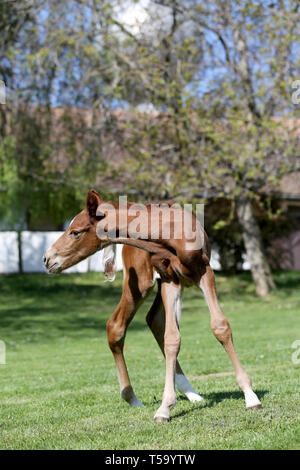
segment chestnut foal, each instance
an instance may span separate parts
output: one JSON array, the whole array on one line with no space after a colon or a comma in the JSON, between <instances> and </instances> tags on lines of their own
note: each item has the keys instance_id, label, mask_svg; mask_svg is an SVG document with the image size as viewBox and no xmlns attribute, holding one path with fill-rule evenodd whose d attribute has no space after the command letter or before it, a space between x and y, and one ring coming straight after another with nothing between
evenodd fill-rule
<instances>
[{"instance_id":1,"label":"chestnut foal","mask_svg":"<svg viewBox=\"0 0 300 470\"><path fill-rule=\"evenodd\" d=\"M261 408L261 403L252 389L250 379L242 366L234 349L230 325L222 312L217 299L214 275L209 263L209 251L207 238L204 233L203 247L188 254L180 245L178 252L174 249L174 241L150 241L102 237L97 236L96 226L105 215L98 208L103 202L101 196L92 189L88 194L85 209L75 217L68 228L44 255L44 263L50 273L58 273L104 248L105 275L110 280L114 280L115 266L116 242L125 244L122 251L124 274L122 297L115 311L107 323L108 342L115 360L122 398L134 407L143 405L136 396L131 385L123 353L124 342L127 328L137 310L153 288L155 281L159 279L156 297L146 319L153 334L166 359L166 379L162 403L154 417L156 422L169 421L171 408L176 404L175 385L192 403L204 400L192 387L183 372L177 359L180 346L180 335L179 328L181 312L181 299L184 286L194 284L201 287L208 305L211 317L211 327L214 334L226 350L233 364L237 382L245 397L246 408ZM118 204L112 204L118 211Z\"/></svg>"}]
</instances>

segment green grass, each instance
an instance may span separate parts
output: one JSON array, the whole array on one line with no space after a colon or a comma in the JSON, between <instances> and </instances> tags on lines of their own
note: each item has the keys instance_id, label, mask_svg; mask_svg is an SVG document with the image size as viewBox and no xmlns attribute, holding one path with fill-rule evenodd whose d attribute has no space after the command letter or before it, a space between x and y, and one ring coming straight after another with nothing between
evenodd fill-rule
<instances>
[{"instance_id":1,"label":"green grass","mask_svg":"<svg viewBox=\"0 0 300 470\"><path fill-rule=\"evenodd\" d=\"M130 375L136 393L146 406L134 409L120 399L113 357L107 345L105 324L119 300L121 289L121 274L113 284L103 282L103 275L94 273L53 276L42 275L0 276L0 339L6 342L6 365L0 365L1 390L0 401L0 449L300 449L300 403L299 380L300 365L292 363L292 343L300 337L300 272L283 272L276 275L277 290L267 302L256 298L248 273L233 277L217 274L217 284L221 305L232 326L235 344L241 360L251 377L264 408L260 411L246 411L242 394L238 389L233 375L208 375L233 371L229 359L212 334L209 325L209 313L200 291L192 288L185 291L182 320L182 345L179 358L182 366L194 387L207 399L202 404L192 404L179 395L170 423L154 424L153 416L160 403L164 384L164 361L152 335L145 323L145 316L154 294L149 298L133 320L127 335L125 353Z\"/></svg>"}]
</instances>

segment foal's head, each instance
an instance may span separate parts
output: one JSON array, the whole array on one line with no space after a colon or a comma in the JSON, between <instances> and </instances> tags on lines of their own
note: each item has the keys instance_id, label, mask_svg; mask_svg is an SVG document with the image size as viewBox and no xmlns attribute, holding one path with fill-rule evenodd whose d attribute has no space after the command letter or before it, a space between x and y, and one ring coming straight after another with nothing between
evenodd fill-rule
<instances>
[{"instance_id":1,"label":"foal's head","mask_svg":"<svg viewBox=\"0 0 300 470\"><path fill-rule=\"evenodd\" d=\"M105 246L105 242L99 240L96 233L96 227L98 219L96 212L99 205L103 202L101 197L96 191L92 190L88 192L85 209L75 216L69 227L51 247L46 252L43 259L45 265L49 272L54 273L58 273L86 258Z\"/></svg>"}]
</instances>

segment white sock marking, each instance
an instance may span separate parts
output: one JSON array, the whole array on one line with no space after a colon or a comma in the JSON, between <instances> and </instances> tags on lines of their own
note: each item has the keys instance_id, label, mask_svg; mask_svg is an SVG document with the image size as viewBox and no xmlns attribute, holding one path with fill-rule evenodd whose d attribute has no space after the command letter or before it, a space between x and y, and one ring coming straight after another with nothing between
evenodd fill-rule
<instances>
[{"instance_id":1,"label":"white sock marking","mask_svg":"<svg viewBox=\"0 0 300 470\"><path fill-rule=\"evenodd\" d=\"M180 393L182 393L187 397L189 401L194 402L199 402L205 399L195 391L191 385L186 377L182 374L177 374L176 372L175 379L176 386Z\"/></svg>"},{"instance_id":2,"label":"white sock marking","mask_svg":"<svg viewBox=\"0 0 300 470\"><path fill-rule=\"evenodd\" d=\"M260 407L261 405L261 403L256 394L251 390L244 392L246 405L246 408Z\"/></svg>"}]
</instances>

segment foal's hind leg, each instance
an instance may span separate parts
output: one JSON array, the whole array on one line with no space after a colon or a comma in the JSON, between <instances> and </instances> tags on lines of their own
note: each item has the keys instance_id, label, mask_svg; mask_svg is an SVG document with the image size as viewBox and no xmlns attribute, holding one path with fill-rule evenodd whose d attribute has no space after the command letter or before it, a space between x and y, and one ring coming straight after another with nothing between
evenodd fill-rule
<instances>
[{"instance_id":1,"label":"foal's hind leg","mask_svg":"<svg viewBox=\"0 0 300 470\"><path fill-rule=\"evenodd\" d=\"M261 408L261 403L257 396L252 390L251 381L247 373L243 368L235 351L233 344L231 328L227 319L222 312L218 302L215 285L214 274L210 266L208 264L205 274L202 275L200 282L200 286L204 293L211 315L211 327L214 334L219 341L223 346L231 359L235 372L237 383L244 394L247 409L252 408Z\"/></svg>"},{"instance_id":2,"label":"foal's hind leg","mask_svg":"<svg viewBox=\"0 0 300 470\"><path fill-rule=\"evenodd\" d=\"M153 303L147 315L146 319L147 323L153 334L161 350L164 355L164 345L165 323L165 315L164 306L162 300L160 288L160 282L157 284L159 285L157 294ZM196 392L193 388L184 374L177 359L176 363L175 378L175 383L178 390L187 397L189 401L194 402L198 402L203 400L203 397Z\"/></svg>"}]
</instances>

